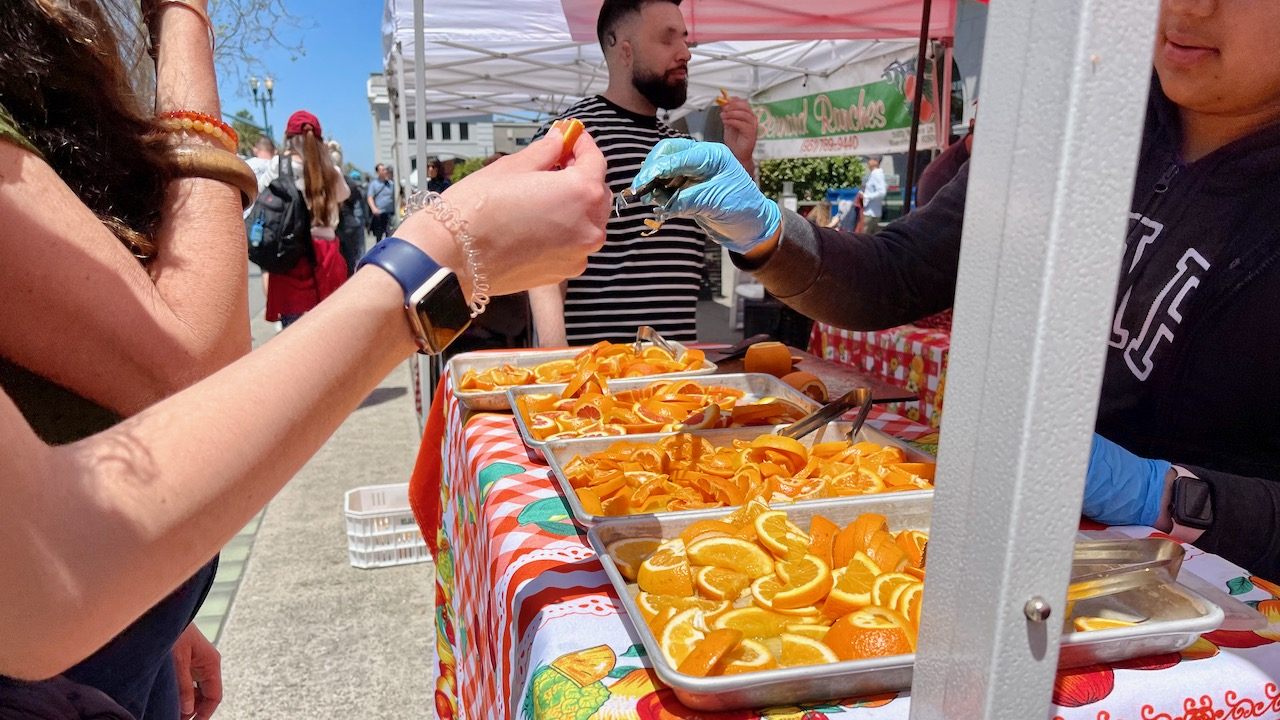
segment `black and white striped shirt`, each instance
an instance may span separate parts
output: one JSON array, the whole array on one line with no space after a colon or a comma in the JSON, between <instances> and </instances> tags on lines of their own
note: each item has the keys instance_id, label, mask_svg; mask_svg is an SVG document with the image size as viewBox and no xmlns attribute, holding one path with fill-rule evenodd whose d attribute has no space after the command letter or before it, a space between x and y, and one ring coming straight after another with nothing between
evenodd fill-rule
<instances>
[{"instance_id":1,"label":"black and white striped shirt","mask_svg":"<svg viewBox=\"0 0 1280 720\"><path fill-rule=\"evenodd\" d=\"M621 217L609 216L605 246L590 257L584 275L568 280L564 312L567 339L571 345L582 345L604 340L621 342L633 340L638 326L651 325L669 340L696 341L696 309L704 263L705 233L690 219L675 219L665 222L659 231L645 238L644 218L652 218L652 205L636 205L622 212ZM577 102L560 116L579 118L607 159L607 184L614 195L630 186L648 152L663 138L686 137L655 118L639 115L620 107L597 95Z\"/></svg>"}]
</instances>

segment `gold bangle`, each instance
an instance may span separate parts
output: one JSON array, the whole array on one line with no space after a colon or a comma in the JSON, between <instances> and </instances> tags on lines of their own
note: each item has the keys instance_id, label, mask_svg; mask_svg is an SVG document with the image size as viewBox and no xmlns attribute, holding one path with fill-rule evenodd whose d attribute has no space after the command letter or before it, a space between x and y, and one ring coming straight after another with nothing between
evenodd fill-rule
<instances>
[{"instance_id":1,"label":"gold bangle","mask_svg":"<svg viewBox=\"0 0 1280 720\"><path fill-rule=\"evenodd\" d=\"M187 0L158 0L154 11L157 16L164 7L170 5L183 7L198 16L208 30L211 52L216 49L216 35L214 27L210 18L205 10Z\"/></svg>"},{"instance_id":2,"label":"gold bangle","mask_svg":"<svg viewBox=\"0 0 1280 720\"><path fill-rule=\"evenodd\" d=\"M252 205L258 194L257 178L247 164L232 152L208 146L186 145L178 145L169 150L176 176L202 178L224 182L239 190L242 197L242 206L246 210Z\"/></svg>"}]
</instances>

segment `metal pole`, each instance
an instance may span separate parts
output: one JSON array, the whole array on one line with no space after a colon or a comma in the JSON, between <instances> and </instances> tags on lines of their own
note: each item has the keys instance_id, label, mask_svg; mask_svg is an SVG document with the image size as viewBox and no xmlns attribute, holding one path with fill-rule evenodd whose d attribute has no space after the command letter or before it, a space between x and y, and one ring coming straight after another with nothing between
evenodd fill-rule
<instances>
[{"instance_id":1,"label":"metal pole","mask_svg":"<svg viewBox=\"0 0 1280 720\"><path fill-rule=\"evenodd\" d=\"M414 0L415 65L414 70L416 152L418 167L418 181L420 189L425 189L427 181L427 132L425 61L425 21L424 0Z\"/></svg>"},{"instance_id":2,"label":"metal pole","mask_svg":"<svg viewBox=\"0 0 1280 720\"><path fill-rule=\"evenodd\" d=\"M1028 0L991 4L984 60L984 133L975 140L955 305L955 320L922 621L910 712L911 720L1048 718L1083 485L1146 102L1158 3L1147 0ZM1028 608L1043 599L1050 612L1041 622Z\"/></svg>"},{"instance_id":3,"label":"metal pole","mask_svg":"<svg viewBox=\"0 0 1280 720\"><path fill-rule=\"evenodd\" d=\"M923 96L923 86L926 52L929 41L929 32L932 0L924 0L923 5L921 29L917 57L914 90L912 104L912 115L907 162L906 180L903 186L903 214L909 213L912 208L912 190L915 182L917 146L921 104Z\"/></svg>"},{"instance_id":4,"label":"metal pole","mask_svg":"<svg viewBox=\"0 0 1280 720\"><path fill-rule=\"evenodd\" d=\"M411 167L408 146L408 130L407 109L405 105L405 97L406 91L403 53L401 44L397 41L395 54L397 90L395 105L399 111L397 124L398 128L398 137L397 144L399 165L396 179L398 210L400 204L403 200L400 188L406 188Z\"/></svg>"},{"instance_id":5,"label":"metal pole","mask_svg":"<svg viewBox=\"0 0 1280 720\"><path fill-rule=\"evenodd\" d=\"M943 71L941 77L941 87L936 94L939 106L938 111L941 124L941 137L939 143L940 148L944 150L949 147L951 128L954 122L951 112L952 104L952 85L953 49L954 39L949 38L943 40Z\"/></svg>"}]
</instances>

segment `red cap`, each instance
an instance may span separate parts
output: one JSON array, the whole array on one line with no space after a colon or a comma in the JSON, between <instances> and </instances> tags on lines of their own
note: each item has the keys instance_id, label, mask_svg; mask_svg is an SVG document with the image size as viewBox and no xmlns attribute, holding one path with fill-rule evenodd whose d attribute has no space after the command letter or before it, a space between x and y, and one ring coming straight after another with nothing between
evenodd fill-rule
<instances>
[{"instance_id":1,"label":"red cap","mask_svg":"<svg viewBox=\"0 0 1280 720\"><path fill-rule=\"evenodd\" d=\"M320 123L316 116L309 112L304 110L300 110L293 113L289 118L286 128L286 136L302 135L307 127L309 125L318 139L323 137Z\"/></svg>"}]
</instances>

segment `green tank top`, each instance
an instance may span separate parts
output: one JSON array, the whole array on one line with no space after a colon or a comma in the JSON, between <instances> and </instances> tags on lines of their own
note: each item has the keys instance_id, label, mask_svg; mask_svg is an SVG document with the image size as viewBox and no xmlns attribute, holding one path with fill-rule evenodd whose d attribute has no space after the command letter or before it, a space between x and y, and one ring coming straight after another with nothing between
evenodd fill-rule
<instances>
[{"instance_id":1,"label":"green tank top","mask_svg":"<svg viewBox=\"0 0 1280 720\"><path fill-rule=\"evenodd\" d=\"M30 425L45 442L56 445L73 442L109 428L121 419L118 415L29 370L0 357L0 388L11 398ZM7 110L0 104L0 140L19 146L42 157L40 153L21 132Z\"/></svg>"}]
</instances>

